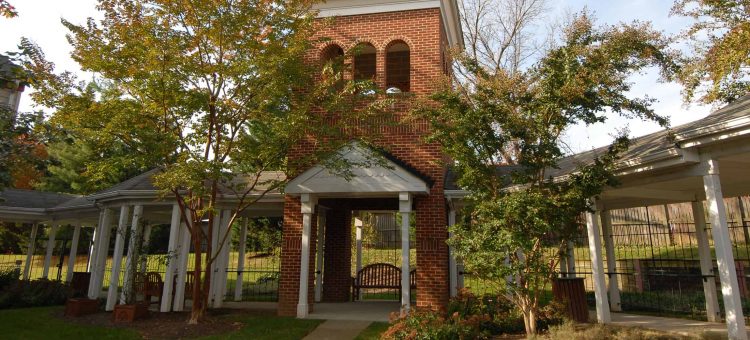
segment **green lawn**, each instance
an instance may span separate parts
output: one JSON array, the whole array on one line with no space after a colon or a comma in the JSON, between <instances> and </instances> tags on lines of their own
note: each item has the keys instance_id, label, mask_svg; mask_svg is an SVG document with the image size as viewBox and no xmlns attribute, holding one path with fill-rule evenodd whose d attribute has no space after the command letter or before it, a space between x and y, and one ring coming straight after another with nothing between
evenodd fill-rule
<instances>
[{"instance_id":1,"label":"green lawn","mask_svg":"<svg viewBox=\"0 0 750 340\"><path fill-rule=\"evenodd\" d=\"M62 307L39 307L35 308L0 310L0 338L11 339L125 339L140 339L139 334L133 330L83 325L67 322L52 316L51 313L60 311Z\"/></svg>"},{"instance_id":2,"label":"green lawn","mask_svg":"<svg viewBox=\"0 0 750 340\"><path fill-rule=\"evenodd\" d=\"M63 307L40 307L36 308L0 310L0 339L141 339L140 334L133 330L122 328L115 328L100 326L93 326L67 322L52 315L60 313ZM323 320L303 320L287 317L247 315L235 315L226 315L244 325L240 330L225 334L210 336L201 339L208 339L300 339L317 327Z\"/></svg>"},{"instance_id":3,"label":"green lawn","mask_svg":"<svg viewBox=\"0 0 750 340\"><path fill-rule=\"evenodd\" d=\"M373 322L354 339L357 340L375 340L380 339L380 335L386 331L390 327L389 323L385 322Z\"/></svg>"}]
</instances>

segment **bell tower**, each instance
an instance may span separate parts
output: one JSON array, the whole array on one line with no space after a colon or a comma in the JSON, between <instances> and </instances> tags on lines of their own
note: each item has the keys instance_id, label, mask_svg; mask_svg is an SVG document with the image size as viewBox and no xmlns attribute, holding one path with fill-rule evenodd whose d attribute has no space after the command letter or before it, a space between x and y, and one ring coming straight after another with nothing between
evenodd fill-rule
<instances>
[{"instance_id":1,"label":"bell tower","mask_svg":"<svg viewBox=\"0 0 750 340\"><path fill-rule=\"evenodd\" d=\"M425 97L437 89L436 84L451 72L449 50L463 45L457 0L328 0L315 6L319 19L327 21L313 38L324 38L312 53L322 62L350 54L348 76L355 80L370 79L388 96ZM303 193L306 187L297 192L288 185L284 213L284 236L279 293L279 315L301 315L313 311L314 291L319 269L314 265L318 238L324 235L325 253L321 302L344 302L349 300L351 284L352 211L373 209L398 210L403 196L386 192L362 194L356 186L350 193ZM441 165L445 158L438 144L424 142L429 128L429 123L410 120L399 122L409 109L408 104L394 105L397 124L382 127L378 143L387 153L387 158L401 170L413 175L428 186L421 192L409 194L409 212L414 214L416 243L411 245L412 252L416 248L416 308L444 309L449 299L449 261L446 201L443 188L446 169ZM310 206L327 206L326 218L320 219L322 208L310 213L312 222L305 222L300 211L312 196L318 197ZM325 232L317 233L319 223L325 223ZM308 310L300 309L303 300L310 303Z\"/></svg>"}]
</instances>

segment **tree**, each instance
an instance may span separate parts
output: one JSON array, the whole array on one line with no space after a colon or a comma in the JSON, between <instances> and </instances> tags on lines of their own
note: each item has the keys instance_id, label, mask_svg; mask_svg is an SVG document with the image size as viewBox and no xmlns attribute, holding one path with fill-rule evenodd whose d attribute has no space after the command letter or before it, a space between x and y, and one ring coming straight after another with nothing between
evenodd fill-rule
<instances>
[{"instance_id":1,"label":"tree","mask_svg":"<svg viewBox=\"0 0 750 340\"><path fill-rule=\"evenodd\" d=\"M92 146L123 145L132 151L138 165L155 161L160 171L155 177L155 184L178 202L183 218L191 232L195 255L193 302L190 323L199 323L207 307L213 265L222 247L226 246L229 233L219 234L219 249L212 249L214 223L219 213L218 203L225 197L232 197L232 213L227 222L230 226L238 216L269 192L283 187L286 179L263 177L267 170L283 170L292 175L299 169L285 156L303 141L317 147L304 161L318 160L345 175L348 163L329 155L346 142L340 125L330 123L332 115L341 124L384 114L390 106L388 101L356 93L369 93L371 83L344 81L337 63L328 63L321 68L309 60L316 24L311 1L181 0L100 0L98 6L106 19L99 22L91 19L81 26L62 20L71 33L68 38L73 47L73 57L85 71L95 72L98 83L79 83L69 74L54 74L44 59L33 62L43 73L44 90L37 95L37 102L57 110L51 120ZM129 159L115 157L101 160L100 167L117 167ZM330 116L320 114L324 109ZM204 253L202 244L208 245Z\"/></svg>"},{"instance_id":2,"label":"tree","mask_svg":"<svg viewBox=\"0 0 750 340\"><path fill-rule=\"evenodd\" d=\"M695 19L691 27L682 33L680 37L686 41L691 49L691 54L686 58L684 66L678 78L684 86L684 97L689 101L697 98L702 103L730 102L750 92L750 20L750 2L743 0L676 0L671 14L685 16Z\"/></svg>"},{"instance_id":3,"label":"tree","mask_svg":"<svg viewBox=\"0 0 750 340\"><path fill-rule=\"evenodd\" d=\"M18 16L17 12L13 6L6 0L0 0L0 16L3 16L7 18L12 18Z\"/></svg>"},{"instance_id":4,"label":"tree","mask_svg":"<svg viewBox=\"0 0 750 340\"><path fill-rule=\"evenodd\" d=\"M543 54L537 62L527 69L487 68L471 54L458 55L457 61L475 80L468 91L448 83L414 113L431 121L432 131L429 140L440 143L449 157L459 185L470 192L468 199L470 207L465 220L450 228L453 235L449 241L468 271L503 288L503 297L518 306L523 314L527 334L537 332L536 319L540 306L540 295L554 275L565 240L569 240L575 231L581 214L589 209L590 199L598 195L604 186L616 185L612 172L614 164L627 145L627 138L622 134L607 151L599 153L593 162L579 165L576 171L562 179L550 178L563 154L560 137L565 129L576 123L592 124L605 121L609 113L652 120L666 126L668 120L655 114L650 107L651 98L630 98L628 76L649 66L661 67L663 77L670 77L676 69L666 41L647 24L637 23L597 27L587 13L578 14L566 27L560 43ZM518 148L509 160L506 151L512 145ZM506 283L506 277L515 278Z\"/></svg>"}]
</instances>

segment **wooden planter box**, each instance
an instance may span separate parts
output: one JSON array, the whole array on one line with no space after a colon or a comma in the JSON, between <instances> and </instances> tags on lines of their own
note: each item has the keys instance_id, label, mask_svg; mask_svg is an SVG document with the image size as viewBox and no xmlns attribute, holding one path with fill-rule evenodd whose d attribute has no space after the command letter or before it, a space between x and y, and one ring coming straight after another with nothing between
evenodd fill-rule
<instances>
[{"instance_id":1,"label":"wooden planter box","mask_svg":"<svg viewBox=\"0 0 750 340\"><path fill-rule=\"evenodd\" d=\"M99 309L99 300L95 299L77 298L67 299L64 314L65 316L78 317L90 314L98 313Z\"/></svg>"},{"instance_id":2,"label":"wooden planter box","mask_svg":"<svg viewBox=\"0 0 750 340\"><path fill-rule=\"evenodd\" d=\"M568 317L572 320L582 323L588 322L588 307L586 299L584 283L584 278L558 278L553 280L552 289L553 295L555 300L564 304L565 304Z\"/></svg>"},{"instance_id":3,"label":"wooden planter box","mask_svg":"<svg viewBox=\"0 0 750 340\"><path fill-rule=\"evenodd\" d=\"M134 303L136 304L116 305L113 312L113 322L118 323L126 323L130 322L147 317L149 312L148 309L148 304L144 303Z\"/></svg>"}]
</instances>

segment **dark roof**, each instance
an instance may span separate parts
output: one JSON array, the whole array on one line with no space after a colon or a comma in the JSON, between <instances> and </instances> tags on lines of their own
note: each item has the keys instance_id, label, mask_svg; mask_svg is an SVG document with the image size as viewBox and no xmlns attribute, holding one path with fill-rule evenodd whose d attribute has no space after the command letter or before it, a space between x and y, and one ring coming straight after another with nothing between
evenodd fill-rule
<instances>
[{"instance_id":1,"label":"dark roof","mask_svg":"<svg viewBox=\"0 0 750 340\"><path fill-rule=\"evenodd\" d=\"M6 56L0 54L0 80L10 81L14 81L18 79L23 69L19 66L15 64Z\"/></svg>"},{"instance_id":2,"label":"dark roof","mask_svg":"<svg viewBox=\"0 0 750 340\"><path fill-rule=\"evenodd\" d=\"M428 187L432 187L434 183L434 179L427 175L421 172L417 169L408 163L404 161L392 154L382 149L376 151L380 153L383 157L392 162L411 174L421 179L426 183Z\"/></svg>"},{"instance_id":3,"label":"dark roof","mask_svg":"<svg viewBox=\"0 0 750 340\"><path fill-rule=\"evenodd\" d=\"M631 139L629 148L621 155L623 160L647 157L676 147L672 137L700 128L714 126L720 129L722 123L733 119L750 116L750 94L740 98L734 102L715 111L701 119L674 127ZM605 153L610 145L597 148L565 157L559 160L557 169L547 169L548 176L555 177L561 176L575 172L581 166L591 164L596 157ZM456 174L449 169L446 174L445 190L457 190L461 189L456 185ZM517 169L512 166L500 165L497 171L497 175L506 175Z\"/></svg>"},{"instance_id":4,"label":"dark roof","mask_svg":"<svg viewBox=\"0 0 750 340\"><path fill-rule=\"evenodd\" d=\"M5 189L0 192L0 206L5 207L37 208L42 209L52 208L70 201L78 199L83 199L83 197L75 195L19 189Z\"/></svg>"}]
</instances>

